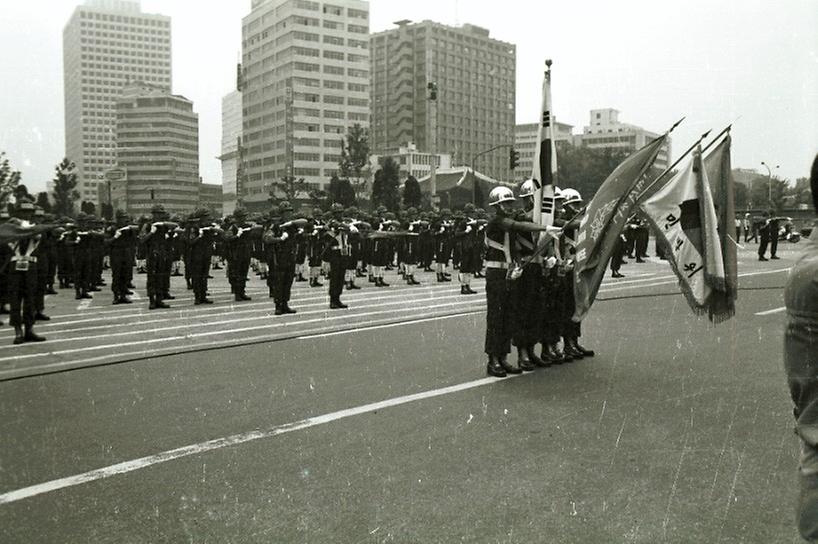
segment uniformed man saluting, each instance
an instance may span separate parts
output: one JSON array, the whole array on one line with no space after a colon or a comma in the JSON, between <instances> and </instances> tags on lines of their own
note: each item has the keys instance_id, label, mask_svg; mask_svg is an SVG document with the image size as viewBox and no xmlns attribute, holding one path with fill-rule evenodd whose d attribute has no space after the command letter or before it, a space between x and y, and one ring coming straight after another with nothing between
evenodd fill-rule
<instances>
[{"instance_id":1,"label":"uniformed man saluting","mask_svg":"<svg viewBox=\"0 0 818 544\"><path fill-rule=\"evenodd\" d=\"M0 269L7 268L6 280L10 307L10 324L15 330L14 344L20 344L24 342L40 342L46 340L33 332L35 319L37 282L38 276L36 251L40 242L43 230L35 228L33 223L34 203L24 197L19 199L14 212L15 218L8 222L15 226L13 240L8 245L9 250L6 262L0 264Z\"/></svg>"}]
</instances>

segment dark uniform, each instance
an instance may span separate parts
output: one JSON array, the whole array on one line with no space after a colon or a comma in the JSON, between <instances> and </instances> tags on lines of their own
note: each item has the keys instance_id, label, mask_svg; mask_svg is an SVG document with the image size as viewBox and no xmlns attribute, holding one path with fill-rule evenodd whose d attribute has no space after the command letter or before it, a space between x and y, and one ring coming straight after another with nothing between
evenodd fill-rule
<instances>
[{"instance_id":1,"label":"dark uniform","mask_svg":"<svg viewBox=\"0 0 818 544\"><path fill-rule=\"evenodd\" d=\"M38 273L36 251L40 243L42 229L32 230L32 235L18 239L8 244L7 263L3 263L7 267L6 276L7 291L10 307L10 324L15 330L14 344L20 344L24 342L38 342L46 340L32 331L35 320ZM21 227L28 228L33 228L33 224L29 222L33 215L34 209L33 203L24 197L17 202L15 213L18 216L10 221Z\"/></svg>"},{"instance_id":2,"label":"dark uniform","mask_svg":"<svg viewBox=\"0 0 818 544\"><path fill-rule=\"evenodd\" d=\"M215 242L219 235L220 230L209 223L209 212L204 209L194 210L190 220L195 222L188 228L186 241L187 253L186 272L189 272L191 286L194 293L194 305L211 304L213 300L207 299L208 281L212 255Z\"/></svg>"},{"instance_id":3,"label":"dark uniform","mask_svg":"<svg viewBox=\"0 0 818 544\"><path fill-rule=\"evenodd\" d=\"M270 224L265 230L262 238L266 247L265 253L269 271L268 279L269 295L275 302L275 316L297 312L289 307L292 285L294 280L297 249L297 227L286 221L292 209L289 203L285 201L279 206L274 206L270 213Z\"/></svg>"},{"instance_id":4,"label":"dark uniform","mask_svg":"<svg viewBox=\"0 0 818 544\"><path fill-rule=\"evenodd\" d=\"M329 287L330 309L341 309L349 307L339 300L344 288L345 265L351 254L351 248L349 242L349 227L338 221L333 220L324 235L324 251L323 260L329 263Z\"/></svg>"},{"instance_id":5,"label":"dark uniform","mask_svg":"<svg viewBox=\"0 0 818 544\"><path fill-rule=\"evenodd\" d=\"M156 205L152 210L154 217L154 222L144 224L138 240L143 247L146 261L147 283L147 292L149 299L149 309L170 308L163 301L170 296L167 290L169 283L170 268L172 260L172 233L177 225L163 220L166 216L162 205Z\"/></svg>"},{"instance_id":6,"label":"dark uniform","mask_svg":"<svg viewBox=\"0 0 818 544\"><path fill-rule=\"evenodd\" d=\"M124 211L118 210L116 214L116 224L107 228L105 241L109 254L112 280L111 287L113 294L113 304L129 304L133 302L128 298L129 286L133 265L135 251L138 241L137 226L129 224L130 218Z\"/></svg>"},{"instance_id":7,"label":"dark uniform","mask_svg":"<svg viewBox=\"0 0 818 544\"><path fill-rule=\"evenodd\" d=\"M245 292L253 245L253 237L252 226L246 223L247 212L240 208L234 211L235 223L225 230L224 238L228 264L228 278L236 301L246 301L251 299Z\"/></svg>"}]
</instances>

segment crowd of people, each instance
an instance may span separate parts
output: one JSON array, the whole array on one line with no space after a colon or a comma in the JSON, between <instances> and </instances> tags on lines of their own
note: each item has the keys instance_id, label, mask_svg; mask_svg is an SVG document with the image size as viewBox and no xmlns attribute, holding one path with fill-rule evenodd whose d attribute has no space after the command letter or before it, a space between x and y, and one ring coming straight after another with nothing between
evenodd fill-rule
<instances>
[{"instance_id":1,"label":"crowd of people","mask_svg":"<svg viewBox=\"0 0 818 544\"><path fill-rule=\"evenodd\" d=\"M462 210L420 211L412 207L394 214L381 207L370 213L335 203L327 212L296 213L289 201L280 202L264 214L250 214L241 207L225 218L213 217L207 209L196 209L186 217L172 216L160 205L153 206L151 216L135 219L119 209L112 222L81 213L75 218L53 218L25 197L17 202L12 216L0 215L0 223L13 228L0 234L0 311L9 312L16 343L44 341L33 329L35 321L47 321L44 298L61 290L71 290L77 300L90 299L104 287L103 270L109 269L113 305L133 304L134 274L145 274L148 306L152 311L171 307L171 276L184 276L186 287L192 291L195 305L209 304L208 281L216 270L224 270L236 302L248 301L247 284L254 275L266 282L277 315L296 313L290 304L293 282L307 281L312 289L328 286L330 309L348 308L341 300L342 292L360 289L364 285L385 289L388 270L409 286L420 285L420 272L434 273L435 283L451 282L456 271L462 296L475 295L471 280L486 273L490 323L486 337L489 375L500 376L592 355L578 344L579 328L569 320L573 312L571 223L550 238L550 247L534 250L537 240L525 216L533 207L533 193L528 183L521 194L526 210L512 207L513 191L502 188L510 198L491 202L490 212L467 203ZM582 197L571 188L557 194L557 223L576 213ZM523 268L520 281L500 281L513 264L534 256ZM517 367L506 362L512 340L519 354ZM498 236L496 228L513 233L513 237ZM543 344L539 356L533 351L536 343Z\"/></svg>"}]
</instances>

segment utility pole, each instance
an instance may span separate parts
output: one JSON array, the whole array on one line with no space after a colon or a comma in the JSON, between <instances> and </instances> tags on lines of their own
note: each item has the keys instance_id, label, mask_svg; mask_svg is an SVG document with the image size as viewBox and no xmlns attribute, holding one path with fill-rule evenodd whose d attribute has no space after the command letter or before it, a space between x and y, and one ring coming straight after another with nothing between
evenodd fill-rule
<instances>
[{"instance_id":1,"label":"utility pole","mask_svg":"<svg viewBox=\"0 0 818 544\"><path fill-rule=\"evenodd\" d=\"M769 165L764 162L766 161L762 161L761 164L762 165L768 170L768 200L770 204L772 203L771 190L771 177L772 179L771 173L772 171ZM773 169L778 169L780 165L776 165Z\"/></svg>"}]
</instances>

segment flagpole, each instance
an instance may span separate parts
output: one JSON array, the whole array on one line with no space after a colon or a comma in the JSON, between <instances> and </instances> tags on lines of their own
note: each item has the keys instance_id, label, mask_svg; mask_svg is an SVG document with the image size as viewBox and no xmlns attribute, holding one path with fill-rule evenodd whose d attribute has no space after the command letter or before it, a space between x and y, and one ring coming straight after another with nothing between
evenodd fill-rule
<instances>
[{"instance_id":1,"label":"flagpole","mask_svg":"<svg viewBox=\"0 0 818 544\"><path fill-rule=\"evenodd\" d=\"M689 148L685 152L682 156L681 156L669 167L664 171L647 187L639 194L636 200L638 204L644 196L649 192L649 190L665 177L669 173L700 144L703 139L712 131L709 130L701 135L699 139Z\"/></svg>"},{"instance_id":2,"label":"flagpole","mask_svg":"<svg viewBox=\"0 0 818 544\"><path fill-rule=\"evenodd\" d=\"M732 125L733 124L729 125L718 134L702 151L703 156L705 154L704 153L716 143L720 140L720 138L731 130Z\"/></svg>"}]
</instances>

